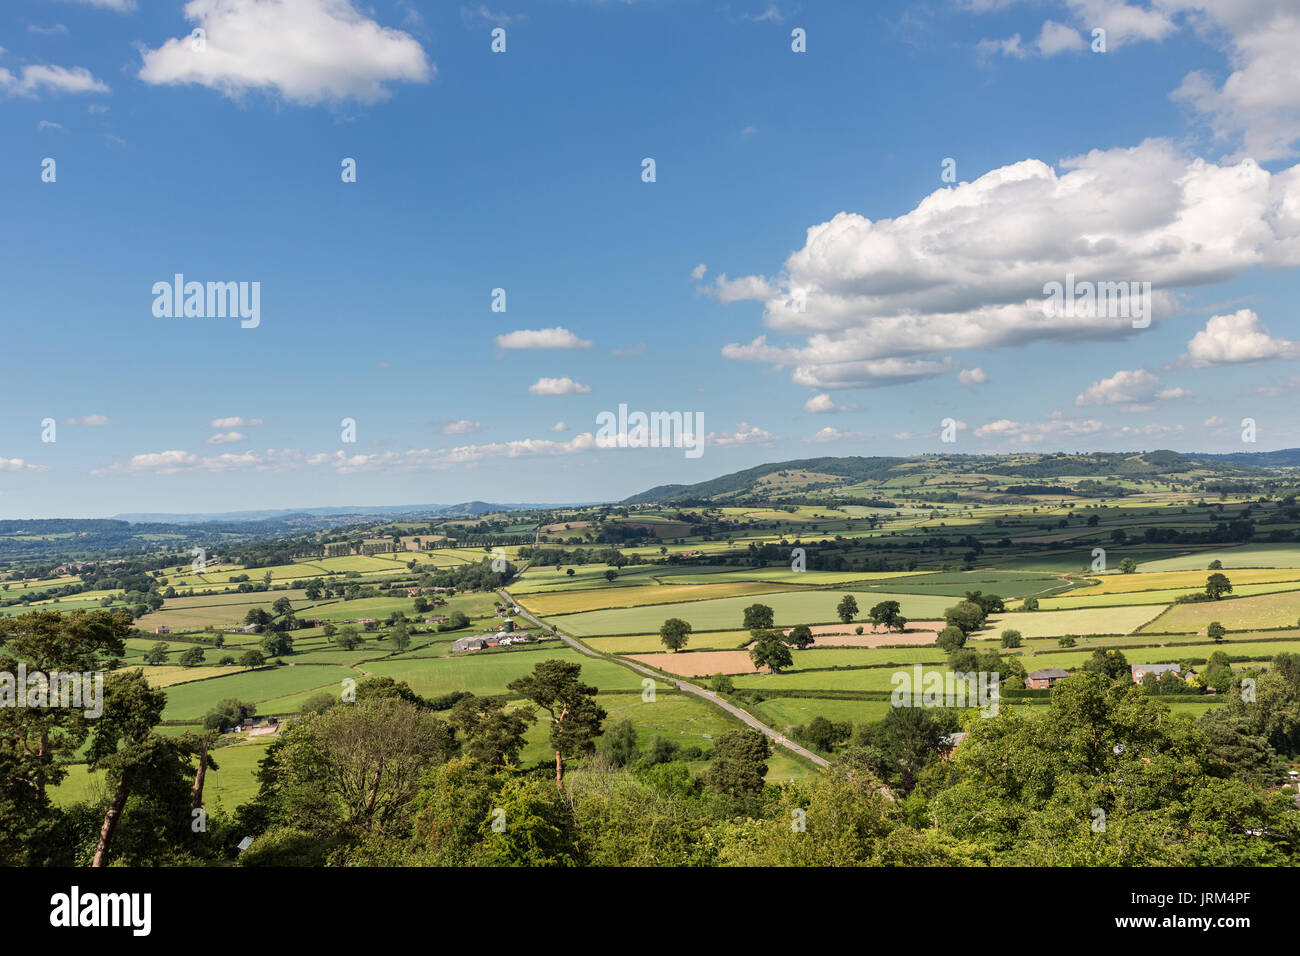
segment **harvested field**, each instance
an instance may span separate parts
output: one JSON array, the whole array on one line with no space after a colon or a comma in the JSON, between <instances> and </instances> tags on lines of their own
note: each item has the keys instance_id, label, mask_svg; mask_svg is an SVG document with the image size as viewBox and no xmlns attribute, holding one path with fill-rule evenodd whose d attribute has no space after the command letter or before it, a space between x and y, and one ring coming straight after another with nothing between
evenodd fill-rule
<instances>
[{"instance_id":1,"label":"harvested field","mask_svg":"<svg viewBox=\"0 0 1300 956\"><path fill-rule=\"evenodd\" d=\"M736 650L627 655L631 659L669 673L688 678L710 676L717 673L732 674L751 674L758 673L751 660L748 652Z\"/></svg>"}]
</instances>

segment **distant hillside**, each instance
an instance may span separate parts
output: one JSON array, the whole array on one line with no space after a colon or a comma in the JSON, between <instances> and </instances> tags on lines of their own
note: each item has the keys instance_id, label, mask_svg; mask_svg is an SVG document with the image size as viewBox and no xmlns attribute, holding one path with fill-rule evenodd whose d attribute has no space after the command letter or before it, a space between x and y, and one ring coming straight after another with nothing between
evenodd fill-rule
<instances>
[{"instance_id":1,"label":"distant hillside","mask_svg":"<svg viewBox=\"0 0 1300 956\"><path fill-rule=\"evenodd\" d=\"M980 491L986 495L1073 494L1059 479L1075 479L1086 494L1119 489L1115 482L1150 480L1198 480L1214 476L1242 478L1260 477L1260 470L1300 463L1300 451L1217 456L1185 454L1164 449L1147 452L1102 452L1077 454L929 455L906 457L830 457L794 460L761 465L691 485L672 484L659 486L625 499L622 504L662 504L692 502L741 503L832 491L837 495L870 499L894 496L911 497L905 479L923 471L929 487ZM956 497L955 491L936 492L934 497ZM1275 458L1269 456L1294 456L1294 461Z\"/></svg>"},{"instance_id":2,"label":"distant hillside","mask_svg":"<svg viewBox=\"0 0 1300 956\"><path fill-rule=\"evenodd\" d=\"M552 506L521 503L490 503L476 500L452 505L438 504L378 506L342 506L215 513L131 513L115 515L115 519L133 523L193 524L197 523L261 521L325 517L338 518L358 516L377 517L412 515L444 518L474 516L503 511L550 507Z\"/></svg>"},{"instance_id":3,"label":"distant hillside","mask_svg":"<svg viewBox=\"0 0 1300 956\"><path fill-rule=\"evenodd\" d=\"M1285 468L1300 467L1300 448L1292 448L1265 452L1238 452L1223 454L1201 454L1193 456L1202 459L1209 459L1266 468Z\"/></svg>"}]
</instances>

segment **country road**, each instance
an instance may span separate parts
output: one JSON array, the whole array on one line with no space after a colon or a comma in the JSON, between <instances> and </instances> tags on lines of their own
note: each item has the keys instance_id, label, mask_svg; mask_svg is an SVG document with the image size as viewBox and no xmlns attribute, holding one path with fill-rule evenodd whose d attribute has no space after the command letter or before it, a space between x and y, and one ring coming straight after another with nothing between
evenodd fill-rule
<instances>
[{"instance_id":1,"label":"country road","mask_svg":"<svg viewBox=\"0 0 1300 956\"><path fill-rule=\"evenodd\" d=\"M828 767L828 761L785 737L761 722L747 712L726 701L713 692L679 678L671 677L671 681L682 691L693 694L733 715L749 726L760 731L773 741L820 767ZM539 627L553 631L566 645L587 656L603 660L611 660L657 681L665 679L662 675L640 664L614 656L607 658L550 625L544 623L520 606L520 616ZM512 606L519 606L510 594L504 588L497 591L498 595Z\"/></svg>"}]
</instances>

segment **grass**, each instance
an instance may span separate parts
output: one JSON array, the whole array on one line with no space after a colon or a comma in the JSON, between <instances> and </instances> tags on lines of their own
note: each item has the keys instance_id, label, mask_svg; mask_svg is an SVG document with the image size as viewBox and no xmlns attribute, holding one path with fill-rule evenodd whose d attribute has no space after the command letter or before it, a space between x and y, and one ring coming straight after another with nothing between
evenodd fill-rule
<instances>
[{"instance_id":1,"label":"grass","mask_svg":"<svg viewBox=\"0 0 1300 956\"><path fill-rule=\"evenodd\" d=\"M276 701L290 696L320 689L337 689L345 678L359 678L359 674L350 668L326 665L304 665L265 668L251 671L246 670L226 676L174 686L167 691L167 704L163 714L164 721L200 719L219 699L232 698L256 703L261 715L297 709Z\"/></svg>"},{"instance_id":2,"label":"grass","mask_svg":"<svg viewBox=\"0 0 1300 956\"><path fill-rule=\"evenodd\" d=\"M872 593L841 590L809 590L792 592L779 592L746 598L727 598L626 609L602 610L555 617L549 621L566 632L581 636L656 633L665 619L675 617L686 619L697 630L715 630L742 626L744 608L751 604L760 603L773 607L777 626L837 622L836 606L845 594L853 593L858 602L861 617L876 603L887 600L898 600L905 616L917 620L941 618L944 610L956 603L951 597L878 592Z\"/></svg>"},{"instance_id":3,"label":"grass","mask_svg":"<svg viewBox=\"0 0 1300 956\"><path fill-rule=\"evenodd\" d=\"M1210 622L1219 621L1229 630L1240 630L1294 626L1300 618L1300 590L1251 597L1233 598L1193 604L1175 605L1141 629L1145 632L1203 632Z\"/></svg>"}]
</instances>

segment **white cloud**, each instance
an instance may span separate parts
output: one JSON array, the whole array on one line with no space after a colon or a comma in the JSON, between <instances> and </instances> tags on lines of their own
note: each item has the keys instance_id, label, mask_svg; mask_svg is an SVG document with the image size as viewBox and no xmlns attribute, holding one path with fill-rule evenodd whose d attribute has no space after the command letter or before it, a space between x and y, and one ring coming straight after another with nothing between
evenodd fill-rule
<instances>
[{"instance_id":1,"label":"white cloud","mask_svg":"<svg viewBox=\"0 0 1300 956\"><path fill-rule=\"evenodd\" d=\"M67 418L63 420L61 424L68 425L93 426L104 426L109 424L109 418L101 414L93 414L84 416Z\"/></svg>"},{"instance_id":2,"label":"white cloud","mask_svg":"<svg viewBox=\"0 0 1300 956\"><path fill-rule=\"evenodd\" d=\"M830 426L821 429L807 440L813 443L822 443L840 441L859 440L871 437L868 433L857 431L842 431Z\"/></svg>"},{"instance_id":3,"label":"white cloud","mask_svg":"<svg viewBox=\"0 0 1300 956\"><path fill-rule=\"evenodd\" d=\"M67 68L53 65L37 64L22 67L17 75L0 66L0 92L14 95L32 97L43 91L74 94L110 92L109 87L102 81L96 78L84 67Z\"/></svg>"},{"instance_id":4,"label":"white cloud","mask_svg":"<svg viewBox=\"0 0 1300 956\"><path fill-rule=\"evenodd\" d=\"M1118 371L1108 378L1093 383L1081 394L1076 397L1075 404L1079 406L1096 405L1129 405L1133 411L1144 410L1154 401L1163 384L1160 378L1146 369Z\"/></svg>"},{"instance_id":5,"label":"white cloud","mask_svg":"<svg viewBox=\"0 0 1300 956\"><path fill-rule=\"evenodd\" d=\"M549 431L556 433L563 432L569 430L569 426L563 421L558 421L550 427Z\"/></svg>"},{"instance_id":6,"label":"white cloud","mask_svg":"<svg viewBox=\"0 0 1300 956\"><path fill-rule=\"evenodd\" d=\"M1211 316L1204 330L1198 332L1188 343L1188 350L1185 360L1194 367L1203 368L1221 365L1258 362L1278 358L1295 358L1300 352L1297 343L1272 336L1254 312L1244 308L1232 314Z\"/></svg>"},{"instance_id":7,"label":"white cloud","mask_svg":"<svg viewBox=\"0 0 1300 956\"><path fill-rule=\"evenodd\" d=\"M706 437L707 443L723 446L728 446L746 444L768 444L774 440L775 436L771 433L746 422L741 422L734 433L709 433Z\"/></svg>"},{"instance_id":8,"label":"white cloud","mask_svg":"<svg viewBox=\"0 0 1300 956\"><path fill-rule=\"evenodd\" d=\"M237 431L228 431L214 434L205 440L207 444L223 444L239 442L246 440L247 436Z\"/></svg>"},{"instance_id":9,"label":"white cloud","mask_svg":"<svg viewBox=\"0 0 1300 956\"><path fill-rule=\"evenodd\" d=\"M1203 422L1203 426L1209 428L1214 428L1224 424L1224 419L1218 416L1213 416L1206 418Z\"/></svg>"},{"instance_id":10,"label":"white cloud","mask_svg":"<svg viewBox=\"0 0 1300 956\"><path fill-rule=\"evenodd\" d=\"M1076 29L1048 19L1043 24L1039 35L1035 43L1035 47L1041 55L1048 57L1064 52L1077 52L1088 49L1088 45Z\"/></svg>"},{"instance_id":11,"label":"white cloud","mask_svg":"<svg viewBox=\"0 0 1300 956\"><path fill-rule=\"evenodd\" d=\"M228 429L259 426L263 424L263 420L259 418L254 418L246 419L242 417L237 416L215 419L210 422L209 427L215 429Z\"/></svg>"},{"instance_id":12,"label":"white cloud","mask_svg":"<svg viewBox=\"0 0 1300 956\"><path fill-rule=\"evenodd\" d=\"M441 430L441 433L447 435L467 434L482 430L484 427L481 422L469 420L460 420L446 424Z\"/></svg>"},{"instance_id":13,"label":"white cloud","mask_svg":"<svg viewBox=\"0 0 1300 956\"><path fill-rule=\"evenodd\" d=\"M705 263L700 263L692 269L691 274L692 278L696 280L701 280L707 271L707 267Z\"/></svg>"},{"instance_id":14,"label":"white cloud","mask_svg":"<svg viewBox=\"0 0 1300 956\"><path fill-rule=\"evenodd\" d=\"M204 48L196 50L189 35L169 40L156 50L144 50L139 77L149 84L199 84L235 98L254 90L276 93L288 101L304 105L349 101L372 103L388 97L390 82L424 82L435 72L420 44L406 32L381 26L358 11L351 0L190 0L185 7L185 18L206 32Z\"/></svg>"},{"instance_id":15,"label":"white cloud","mask_svg":"<svg viewBox=\"0 0 1300 956\"><path fill-rule=\"evenodd\" d=\"M836 412L840 410L828 394L823 393L812 397L807 400L804 405L804 411L815 414Z\"/></svg>"},{"instance_id":16,"label":"white cloud","mask_svg":"<svg viewBox=\"0 0 1300 956\"><path fill-rule=\"evenodd\" d=\"M551 349L588 348L592 345L591 341L582 339L562 326L536 330L518 330L505 334L496 336L495 341L498 348L507 349Z\"/></svg>"},{"instance_id":17,"label":"white cloud","mask_svg":"<svg viewBox=\"0 0 1300 956\"><path fill-rule=\"evenodd\" d=\"M543 377L529 387L529 391L535 394L551 396L561 395L586 394L592 391L590 387L576 382L568 377L557 378L551 377Z\"/></svg>"},{"instance_id":18,"label":"white cloud","mask_svg":"<svg viewBox=\"0 0 1300 956\"><path fill-rule=\"evenodd\" d=\"M0 471L8 471L12 472L25 471L43 472L50 470L46 467L37 465L27 462L21 458L8 458L0 457Z\"/></svg>"},{"instance_id":19,"label":"white cloud","mask_svg":"<svg viewBox=\"0 0 1300 956\"><path fill-rule=\"evenodd\" d=\"M1044 316L1044 284L1074 275L1077 281L1151 281L1157 318L1177 308L1172 289L1222 282L1256 267L1280 269L1300 266L1300 166L1272 174L1250 161L1224 166L1182 156L1168 142L1152 140L1133 148L1096 151L1061 162L1062 172L1034 159L990 171L973 182L937 190L900 217L875 221L847 211L808 229L804 246L788 256L779 280L760 276L718 282L720 301L753 298L765 302L764 323L771 332L804 337L802 344L774 345L765 334L747 345L728 344L724 357L794 366L793 381L822 389L860 387L909 381L943 373L948 365L932 358L902 364L904 357L1052 341L1105 340L1138 334L1130 317Z\"/></svg>"},{"instance_id":20,"label":"white cloud","mask_svg":"<svg viewBox=\"0 0 1300 956\"><path fill-rule=\"evenodd\" d=\"M964 369L959 372L958 379L959 384L965 386L985 384L988 380L987 374L982 368L976 367L974 368Z\"/></svg>"},{"instance_id":21,"label":"white cloud","mask_svg":"<svg viewBox=\"0 0 1300 956\"><path fill-rule=\"evenodd\" d=\"M1226 35L1226 50L1231 73L1219 84L1209 72L1199 70L1188 73L1172 96L1196 110L1219 137L1241 142L1239 155L1266 161L1294 156L1300 133L1300 72L1296 65L1296 52L1300 47L1300 11L1293 0L1163 0L1167 7L1191 12L1200 31L1211 39Z\"/></svg>"},{"instance_id":22,"label":"white cloud","mask_svg":"<svg viewBox=\"0 0 1300 956\"><path fill-rule=\"evenodd\" d=\"M123 13L134 11L137 5L136 0L75 0L75 2Z\"/></svg>"},{"instance_id":23,"label":"white cloud","mask_svg":"<svg viewBox=\"0 0 1300 956\"><path fill-rule=\"evenodd\" d=\"M976 428L974 434L977 438L1024 445L1094 436L1105 428L1102 422L1095 420L1076 420L1056 419L1045 422L1027 423L1001 419Z\"/></svg>"}]
</instances>

